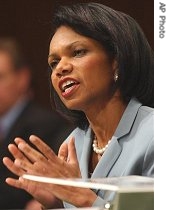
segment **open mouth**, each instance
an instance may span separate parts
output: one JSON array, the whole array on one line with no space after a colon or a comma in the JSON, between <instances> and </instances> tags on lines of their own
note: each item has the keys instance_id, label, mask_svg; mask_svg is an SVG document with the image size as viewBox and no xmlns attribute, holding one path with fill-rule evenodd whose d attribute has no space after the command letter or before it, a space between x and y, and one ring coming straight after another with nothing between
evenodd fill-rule
<instances>
[{"instance_id":1,"label":"open mouth","mask_svg":"<svg viewBox=\"0 0 169 210\"><path fill-rule=\"evenodd\" d=\"M64 82L61 86L61 88L62 92L66 92L74 86L78 84L79 83L73 80L68 80Z\"/></svg>"}]
</instances>

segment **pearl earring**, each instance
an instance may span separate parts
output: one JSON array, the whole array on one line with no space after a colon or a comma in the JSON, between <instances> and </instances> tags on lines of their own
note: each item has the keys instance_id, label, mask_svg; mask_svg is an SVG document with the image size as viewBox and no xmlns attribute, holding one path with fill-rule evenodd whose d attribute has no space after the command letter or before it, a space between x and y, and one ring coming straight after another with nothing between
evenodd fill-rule
<instances>
[{"instance_id":1,"label":"pearl earring","mask_svg":"<svg viewBox=\"0 0 169 210\"><path fill-rule=\"evenodd\" d=\"M114 81L117 82L118 78L118 74L117 70L114 74Z\"/></svg>"}]
</instances>

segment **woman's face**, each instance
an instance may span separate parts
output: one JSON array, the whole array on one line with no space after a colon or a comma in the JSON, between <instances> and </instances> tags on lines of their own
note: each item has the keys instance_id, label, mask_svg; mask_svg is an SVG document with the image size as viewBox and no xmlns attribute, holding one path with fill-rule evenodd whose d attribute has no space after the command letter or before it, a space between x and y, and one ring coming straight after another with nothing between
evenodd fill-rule
<instances>
[{"instance_id":1,"label":"woman's face","mask_svg":"<svg viewBox=\"0 0 169 210\"><path fill-rule=\"evenodd\" d=\"M115 64L115 61L109 57L102 46L96 41L87 37L81 35L72 30L70 27L64 26L60 26L57 30L52 39L50 45L49 53L48 62L52 70L51 79L53 86L60 98L67 108L76 110L80 110L85 112L89 107L95 107L99 104L102 104L111 99L113 93Z\"/></svg>"}]
</instances>

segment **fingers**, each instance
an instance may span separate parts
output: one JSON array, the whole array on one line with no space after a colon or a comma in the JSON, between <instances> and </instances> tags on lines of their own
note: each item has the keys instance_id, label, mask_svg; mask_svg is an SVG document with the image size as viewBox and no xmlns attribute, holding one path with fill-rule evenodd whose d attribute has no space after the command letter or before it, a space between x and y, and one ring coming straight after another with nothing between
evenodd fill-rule
<instances>
[{"instance_id":1,"label":"fingers","mask_svg":"<svg viewBox=\"0 0 169 210\"><path fill-rule=\"evenodd\" d=\"M37 200L42 204L45 206L54 206L57 200L55 196L47 190L44 189L43 185L39 184L28 180L26 180L21 177L20 176L19 180L18 180L12 178L8 178L6 179L6 183L13 187L20 188L18 189L23 189L27 191L29 193Z\"/></svg>"},{"instance_id":2,"label":"fingers","mask_svg":"<svg viewBox=\"0 0 169 210\"><path fill-rule=\"evenodd\" d=\"M38 151L33 148L24 141L20 140L22 139L17 138L16 140L15 138L15 141L18 145L19 150L33 163L37 161L37 160L40 161L46 161L46 160L45 156Z\"/></svg>"},{"instance_id":3,"label":"fingers","mask_svg":"<svg viewBox=\"0 0 169 210\"><path fill-rule=\"evenodd\" d=\"M26 180L21 177L19 177L19 179L8 178L5 180L7 184L9 184L11 186L21 189L23 189L30 193L32 189L32 193L33 191L36 187L36 183Z\"/></svg>"},{"instance_id":4,"label":"fingers","mask_svg":"<svg viewBox=\"0 0 169 210\"><path fill-rule=\"evenodd\" d=\"M62 160L56 156L56 155L50 147L44 143L41 139L34 135L31 135L29 139L30 139L30 141L38 150L35 149L30 146L25 142L20 140L21 139L16 139L15 141L18 145L19 150L30 160L31 160L31 162L20 160L18 158L15 160L15 164L19 167L23 169L28 173L32 174L39 175L45 174L46 176L48 175L52 175L56 169L55 170L55 166L58 165L59 168L61 163L62 165Z\"/></svg>"},{"instance_id":5,"label":"fingers","mask_svg":"<svg viewBox=\"0 0 169 210\"><path fill-rule=\"evenodd\" d=\"M11 144L9 144L8 147L8 149L14 158L14 159L18 159L26 161L28 161L28 160L23 154L16 146L17 145Z\"/></svg>"},{"instance_id":6,"label":"fingers","mask_svg":"<svg viewBox=\"0 0 169 210\"><path fill-rule=\"evenodd\" d=\"M74 141L74 137L73 139L72 137L68 143L63 143L60 148L59 151L58 156L60 157L57 157L51 148L47 145L39 138L37 136L31 135L30 138L30 142L37 147L38 150L37 150L33 148L29 145L22 139L20 138L16 138L14 142L18 145L11 144L9 145L9 149L15 160L14 162L9 159L4 158L4 163L8 169L18 176L20 176L24 173L28 173L36 175L45 175L43 174L50 176L59 177L66 176L64 174L70 173L70 177L72 172L68 172L69 170L74 171L74 167L75 169L76 167L78 172L79 168L76 152ZM65 171L63 174L63 167Z\"/></svg>"},{"instance_id":7,"label":"fingers","mask_svg":"<svg viewBox=\"0 0 169 210\"><path fill-rule=\"evenodd\" d=\"M59 158L68 162L73 163L77 162L77 158L75 146L74 141L74 137L70 138L70 139L68 143L64 142L60 147L59 149L58 156Z\"/></svg>"},{"instance_id":8,"label":"fingers","mask_svg":"<svg viewBox=\"0 0 169 210\"><path fill-rule=\"evenodd\" d=\"M68 147L68 162L70 162L72 164L77 164L78 163L76 151L74 139L74 137L73 137L69 140Z\"/></svg>"},{"instance_id":9,"label":"fingers","mask_svg":"<svg viewBox=\"0 0 169 210\"><path fill-rule=\"evenodd\" d=\"M4 157L3 160L4 165L13 173L18 176L20 176L24 174L25 173L27 173L22 169L17 167L12 160L7 157Z\"/></svg>"},{"instance_id":10,"label":"fingers","mask_svg":"<svg viewBox=\"0 0 169 210\"><path fill-rule=\"evenodd\" d=\"M41 139L34 135L31 135L29 139L30 139L31 143L35 145L42 154L44 154L47 159L55 159L56 155L52 149L41 140Z\"/></svg>"},{"instance_id":11,"label":"fingers","mask_svg":"<svg viewBox=\"0 0 169 210\"><path fill-rule=\"evenodd\" d=\"M59 158L65 161L67 161L68 155L68 146L66 142L62 143L62 144L59 149L58 156Z\"/></svg>"},{"instance_id":12,"label":"fingers","mask_svg":"<svg viewBox=\"0 0 169 210\"><path fill-rule=\"evenodd\" d=\"M14 140L14 141L18 146L18 144L24 142L22 143L26 143L24 140L18 137L17 136Z\"/></svg>"},{"instance_id":13,"label":"fingers","mask_svg":"<svg viewBox=\"0 0 169 210\"><path fill-rule=\"evenodd\" d=\"M15 187L21 189L25 189L24 185L23 184L23 183L16 179L10 178L8 178L5 180L7 184L13 187Z\"/></svg>"},{"instance_id":14,"label":"fingers","mask_svg":"<svg viewBox=\"0 0 169 210\"><path fill-rule=\"evenodd\" d=\"M18 148L13 144L12 143L9 147L9 149L11 153L15 159L20 159L26 161L30 160L33 163L37 161L42 161L40 162L47 161L47 159L49 159L53 160L57 157L53 150L41 140L41 139L34 135L31 135L30 138L30 142L37 147L38 150L37 150L33 148L24 141L23 139L19 138L15 138L15 143L17 144Z\"/></svg>"}]
</instances>

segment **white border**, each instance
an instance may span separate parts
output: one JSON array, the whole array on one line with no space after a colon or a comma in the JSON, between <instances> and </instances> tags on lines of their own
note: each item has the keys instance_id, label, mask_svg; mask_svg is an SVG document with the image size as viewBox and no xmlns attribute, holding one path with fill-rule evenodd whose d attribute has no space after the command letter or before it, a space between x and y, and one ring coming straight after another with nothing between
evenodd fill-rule
<instances>
[{"instance_id":1,"label":"white border","mask_svg":"<svg viewBox=\"0 0 169 210\"><path fill-rule=\"evenodd\" d=\"M169 38L169 0L155 0L154 3L154 49L155 70L154 68L155 74L155 133L155 191L155 210L164 209L169 209L168 195L169 195L168 191L169 185L169 139L169 100L169 64L168 66L169 58L169 42L168 44ZM165 32L164 38L160 38L159 34L162 27ZM163 19L159 16L165 16L165 23L159 23ZM165 4L165 7L160 9L160 5ZM160 24L165 24L161 27L160 29Z\"/></svg>"}]
</instances>

